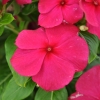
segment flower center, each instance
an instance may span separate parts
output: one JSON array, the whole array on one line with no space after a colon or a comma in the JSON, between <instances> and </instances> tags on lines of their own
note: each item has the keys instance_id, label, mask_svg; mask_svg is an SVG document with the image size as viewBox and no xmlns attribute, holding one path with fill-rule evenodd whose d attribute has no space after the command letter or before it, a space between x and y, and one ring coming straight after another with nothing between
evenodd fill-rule
<instances>
[{"instance_id":1,"label":"flower center","mask_svg":"<svg viewBox=\"0 0 100 100\"><path fill-rule=\"evenodd\" d=\"M66 2L64 0L59 3L62 5L62 6L66 4Z\"/></svg>"},{"instance_id":2,"label":"flower center","mask_svg":"<svg viewBox=\"0 0 100 100\"><path fill-rule=\"evenodd\" d=\"M97 5L95 6L99 5L99 4L97 0L93 0L94 5Z\"/></svg>"},{"instance_id":3,"label":"flower center","mask_svg":"<svg viewBox=\"0 0 100 100\"><path fill-rule=\"evenodd\" d=\"M53 48L49 47L47 49L48 52L52 51L52 49Z\"/></svg>"}]
</instances>

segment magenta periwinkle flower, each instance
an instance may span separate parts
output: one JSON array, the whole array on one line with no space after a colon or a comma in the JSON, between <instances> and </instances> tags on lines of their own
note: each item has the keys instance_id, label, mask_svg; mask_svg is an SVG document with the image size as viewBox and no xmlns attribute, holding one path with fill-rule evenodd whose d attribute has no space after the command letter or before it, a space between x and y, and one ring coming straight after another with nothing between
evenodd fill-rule
<instances>
[{"instance_id":1,"label":"magenta periwinkle flower","mask_svg":"<svg viewBox=\"0 0 100 100\"><path fill-rule=\"evenodd\" d=\"M86 18L86 19L88 22L90 24L94 26L100 26L100 0L80 0L80 6L85 14Z\"/></svg>"},{"instance_id":2,"label":"magenta periwinkle flower","mask_svg":"<svg viewBox=\"0 0 100 100\"><path fill-rule=\"evenodd\" d=\"M42 26L48 28L53 27L59 25L63 22L73 24L77 22L83 17L83 13L79 6L79 0L39 0L38 8L40 13L38 21L40 26Z\"/></svg>"},{"instance_id":3,"label":"magenta periwinkle flower","mask_svg":"<svg viewBox=\"0 0 100 100\"><path fill-rule=\"evenodd\" d=\"M77 92L71 95L69 99L70 100L100 100L100 65L96 66L95 66L83 74L78 80L76 84L76 88Z\"/></svg>"},{"instance_id":4,"label":"magenta periwinkle flower","mask_svg":"<svg viewBox=\"0 0 100 100\"><path fill-rule=\"evenodd\" d=\"M18 47L11 59L11 63L16 72L23 76L28 76L33 78L31 79L35 82L42 88L49 91L56 90L57 90L64 87L66 85L73 79L74 73L78 71L82 71L86 66L88 62L88 55L89 53L88 46L85 40L78 36L78 29L76 26L70 25L62 24L56 27L47 29L41 28L40 28L36 30L24 30L20 32L16 40L16 46Z\"/></svg>"}]
</instances>

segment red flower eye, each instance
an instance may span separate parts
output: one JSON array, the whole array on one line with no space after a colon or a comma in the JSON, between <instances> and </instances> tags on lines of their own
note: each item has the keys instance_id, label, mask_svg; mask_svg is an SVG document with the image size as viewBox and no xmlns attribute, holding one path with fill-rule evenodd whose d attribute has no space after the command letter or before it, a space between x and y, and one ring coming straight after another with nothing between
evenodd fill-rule
<instances>
[{"instance_id":1,"label":"red flower eye","mask_svg":"<svg viewBox=\"0 0 100 100\"><path fill-rule=\"evenodd\" d=\"M66 4L66 2L64 0L59 3L62 5L62 6Z\"/></svg>"}]
</instances>

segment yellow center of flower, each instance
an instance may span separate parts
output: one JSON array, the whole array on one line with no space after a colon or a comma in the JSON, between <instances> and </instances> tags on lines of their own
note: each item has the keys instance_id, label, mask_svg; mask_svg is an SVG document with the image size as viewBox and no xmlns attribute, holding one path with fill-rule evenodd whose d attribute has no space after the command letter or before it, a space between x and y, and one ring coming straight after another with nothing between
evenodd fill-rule
<instances>
[{"instance_id":1,"label":"yellow center of flower","mask_svg":"<svg viewBox=\"0 0 100 100\"><path fill-rule=\"evenodd\" d=\"M48 51L50 52L52 49L51 47L48 47L47 50Z\"/></svg>"}]
</instances>

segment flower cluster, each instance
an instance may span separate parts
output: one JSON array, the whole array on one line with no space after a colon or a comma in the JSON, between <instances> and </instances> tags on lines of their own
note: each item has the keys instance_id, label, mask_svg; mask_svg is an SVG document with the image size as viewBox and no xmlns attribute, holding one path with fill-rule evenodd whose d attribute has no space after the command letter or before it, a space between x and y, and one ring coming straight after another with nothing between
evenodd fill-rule
<instances>
[{"instance_id":1,"label":"flower cluster","mask_svg":"<svg viewBox=\"0 0 100 100\"><path fill-rule=\"evenodd\" d=\"M86 67L88 63L89 53L89 48L84 38L79 37L78 21L85 20L85 24L88 28L88 32L97 35L99 39L100 37L100 1L98 0L39 0L38 7L39 12L40 14L38 18L38 23L40 26L38 29L34 30L22 30L19 34L17 38L15 43L17 47L17 49L13 55L11 59L11 62L12 66L16 72L23 76L33 77L31 79L35 82L42 88L49 91L57 90L62 88L69 84L73 78L75 73L81 71L83 71ZM93 77L100 75L99 74L100 65L99 67L95 67L82 76L78 81L76 85L76 89L78 92L74 94L70 97L70 100L72 100L75 96L80 97L79 99L74 98L76 100L88 98L90 98L85 100L90 100L90 99L93 94L95 98L96 94L100 99L100 96L95 93L96 86L99 82L96 81L99 81ZM16 0L17 3L21 5L28 4L32 3L32 0ZM11 0L3 0L3 4L7 3L7 2ZM80 88L84 85L82 83L83 81L87 81L83 88ZM95 87L92 89L90 89L93 84L95 84ZM92 83L91 80L94 82L98 82L96 83ZM85 18L84 20L84 16L85 14ZM92 92L89 90L93 90ZM87 94L91 94L90 96ZM98 73L96 71L97 69Z\"/></svg>"}]
</instances>

